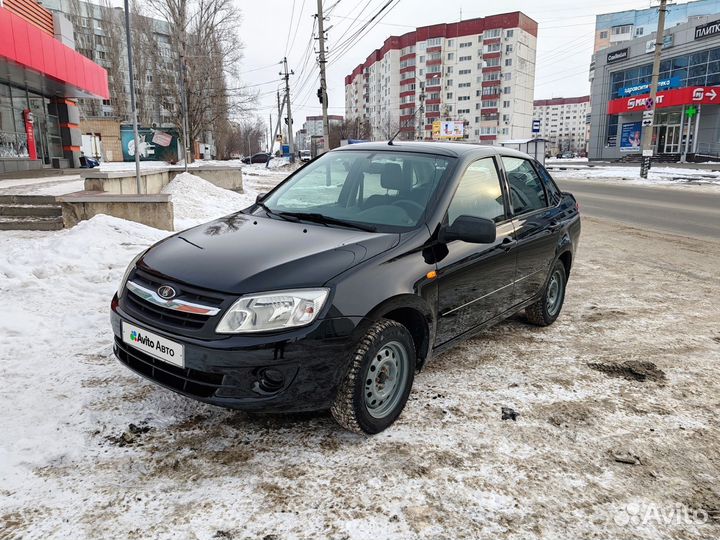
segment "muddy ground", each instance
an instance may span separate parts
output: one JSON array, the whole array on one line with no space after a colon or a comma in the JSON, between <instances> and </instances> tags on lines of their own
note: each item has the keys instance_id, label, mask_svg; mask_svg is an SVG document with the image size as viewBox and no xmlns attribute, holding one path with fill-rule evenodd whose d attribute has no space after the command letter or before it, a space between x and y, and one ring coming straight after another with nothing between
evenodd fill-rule
<instances>
[{"instance_id":1,"label":"muddy ground","mask_svg":"<svg viewBox=\"0 0 720 540\"><path fill-rule=\"evenodd\" d=\"M56 438L68 438L68 454L17 472L25 481L0 488L0 538L258 539L343 538L655 539L718 538L720 532L720 245L635 230L624 226L586 219L578 258L572 272L563 314L551 328L533 328L519 315L434 360L418 376L406 410L394 428L369 439L340 430L329 415L253 416L198 404L147 383L117 364L110 354L110 329L98 328L99 353L80 352L62 361L78 363L77 378L66 379L63 400L75 395L84 401L81 413L57 426ZM502 406L518 412L516 420L501 420ZM53 391L46 397L63 403Z\"/></svg>"}]
</instances>

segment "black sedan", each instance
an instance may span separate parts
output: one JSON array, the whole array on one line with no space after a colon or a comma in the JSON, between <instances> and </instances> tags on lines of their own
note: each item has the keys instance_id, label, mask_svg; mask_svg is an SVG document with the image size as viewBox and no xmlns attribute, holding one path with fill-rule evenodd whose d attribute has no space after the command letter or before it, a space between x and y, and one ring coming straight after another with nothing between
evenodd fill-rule
<instances>
[{"instance_id":1,"label":"black sedan","mask_svg":"<svg viewBox=\"0 0 720 540\"><path fill-rule=\"evenodd\" d=\"M111 304L116 357L130 369L180 394L219 406L258 411L287 411L329 409L340 424L354 432L377 433L393 423L404 409L416 373L437 354L523 309L530 324L551 325L560 314L580 232L579 208L572 194L561 192L544 167L527 155L513 150L477 145L405 142L356 144L333 150L304 166L247 209L179 233L152 246L131 263Z\"/></svg>"},{"instance_id":2,"label":"black sedan","mask_svg":"<svg viewBox=\"0 0 720 540\"><path fill-rule=\"evenodd\" d=\"M249 164L261 164L265 163L273 158L269 153L261 152L241 159L242 163Z\"/></svg>"}]
</instances>

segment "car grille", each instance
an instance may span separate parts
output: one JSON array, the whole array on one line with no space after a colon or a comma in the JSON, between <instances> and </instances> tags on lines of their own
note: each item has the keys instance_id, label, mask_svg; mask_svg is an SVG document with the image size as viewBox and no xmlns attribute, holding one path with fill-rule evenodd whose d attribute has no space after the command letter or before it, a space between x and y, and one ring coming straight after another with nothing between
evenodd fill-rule
<instances>
[{"instance_id":1,"label":"car grille","mask_svg":"<svg viewBox=\"0 0 720 540\"><path fill-rule=\"evenodd\" d=\"M189 330L195 333L202 331L208 321L215 318L205 315L168 309L150 302L126 289L123 300L124 308L128 308L143 320L162 328L172 330ZM213 296L193 288L172 284L179 292L177 299L210 307L220 308L226 300L217 296ZM136 268L130 280L141 286L156 291L160 286L169 284L167 280L163 280Z\"/></svg>"},{"instance_id":2,"label":"car grille","mask_svg":"<svg viewBox=\"0 0 720 540\"><path fill-rule=\"evenodd\" d=\"M126 344L116 337L115 342L115 352L120 362L136 372L150 379L175 390L201 398L208 398L214 395L216 390L221 387L224 375L205 372L174 366L157 359Z\"/></svg>"}]
</instances>

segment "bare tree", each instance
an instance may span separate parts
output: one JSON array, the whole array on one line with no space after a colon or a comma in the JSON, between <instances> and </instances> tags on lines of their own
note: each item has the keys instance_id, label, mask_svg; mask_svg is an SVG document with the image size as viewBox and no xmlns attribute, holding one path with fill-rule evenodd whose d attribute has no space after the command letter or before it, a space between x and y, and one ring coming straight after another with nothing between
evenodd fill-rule
<instances>
[{"instance_id":1,"label":"bare tree","mask_svg":"<svg viewBox=\"0 0 720 540\"><path fill-rule=\"evenodd\" d=\"M148 5L169 24L172 50L177 54L176 70L185 68L185 96L181 95L179 85L175 84L174 91L163 106L172 112L180 132L184 120L181 106L183 97L187 98L188 112L187 116L190 141L205 140L207 131L216 133L216 146L228 146L222 138L229 135L228 119L246 114L255 103L254 96L241 85L238 78L237 67L242 56L242 44L237 34L240 21L240 13L232 0L148 0Z\"/></svg>"}]
</instances>

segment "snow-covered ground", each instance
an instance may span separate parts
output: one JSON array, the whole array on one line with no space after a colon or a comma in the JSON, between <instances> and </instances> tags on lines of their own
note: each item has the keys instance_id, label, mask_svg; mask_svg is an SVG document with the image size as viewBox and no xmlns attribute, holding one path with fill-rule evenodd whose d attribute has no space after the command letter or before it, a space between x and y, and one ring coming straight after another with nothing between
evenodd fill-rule
<instances>
[{"instance_id":1,"label":"snow-covered ground","mask_svg":"<svg viewBox=\"0 0 720 540\"><path fill-rule=\"evenodd\" d=\"M306 538L399 539L413 538L590 539L718 538L720 534L720 426L717 415L720 391L720 284L717 279L720 250L698 241L670 237L586 219L580 252L571 276L565 310L556 324L548 328L530 327L520 315L434 359L417 378L408 406L397 424L377 437L361 437L341 431L327 414L268 416L228 411L185 399L135 376L112 358L109 302L127 263L136 253L169 233L123 220L100 216L58 233L0 232L0 382L0 539L302 539ZM189 226L243 204L284 176L257 166L246 169L244 195L213 189L185 175L170 185L178 222ZM520 413L516 421L500 419L503 405Z\"/></svg>"},{"instance_id":2,"label":"snow-covered ground","mask_svg":"<svg viewBox=\"0 0 720 540\"><path fill-rule=\"evenodd\" d=\"M671 167L655 165L650 169L647 180L640 177L639 165L635 166L612 166L592 165L594 166L555 163L545 160L553 177L592 181L610 181L643 184L666 185L679 185L686 184L720 186L720 173L703 169Z\"/></svg>"}]
</instances>

